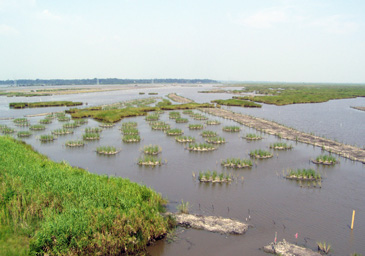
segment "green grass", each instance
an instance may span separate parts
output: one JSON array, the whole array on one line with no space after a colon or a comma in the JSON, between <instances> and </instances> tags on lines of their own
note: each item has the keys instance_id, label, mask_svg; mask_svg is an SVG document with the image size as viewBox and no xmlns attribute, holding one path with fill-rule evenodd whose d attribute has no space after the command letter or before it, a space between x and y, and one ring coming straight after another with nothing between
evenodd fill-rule
<instances>
[{"instance_id":1,"label":"green grass","mask_svg":"<svg viewBox=\"0 0 365 256\"><path fill-rule=\"evenodd\" d=\"M262 136L252 133L247 133L249 134L246 134L244 138L248 139L249 140L258 140L262 139Z\"/></svg>"},{"instance_id":2,"label":"green grass","mask_svg":"<svg viewBox=\"0 0 365 256\"><path fill-rule=\"evenodd\" d=\"M156 145L147 145L145 146L144 146L142 150L144 154L151 155L155 155L159 154L162 150L162 148L160 146Z\"/></svg>"},{"instance_id":3,"label":"green grass","mask_svg":"<svg viewBox=\"0 0 365 256\"><path fill-rule=\"evenodd\" d=\"M85 145L85 142L81 140L70 140L66 142L65 145L69 147L81 147Z\"/></svg>"},{"instance_id":4,"label":"green grass","mask_svg":"<svg viewBox=\"0 0 365 256\"><path fill-rule=\"evenodd\" d=\"M163 209L164 200L155 192L148 188L121 178L95 175L81 169L72 167L66 163L56 163L33 151L29 146L8 137L0 137L0 180L1 184L0 189L0 255L80 255L116 255L125 252L130 255L145 250L148 242L166 234L169 229L169 219L163 217L159 214Z\"/></svg>"},{"instance_id":5,"label":"green grass","mask_svg":"<svg viewBox=\"0 0 365 256\"><path fill-rule=\"evenodd\" d=\"M321 180L321 176L319 173L312 169L298 169L296 170L289 170L289 172L287 176L285 177L292 179L310 179Z\"/></svg>"},{"instance_id":6,"label":"green grass","mask_svg":"<svg viewBox=\"0 0 365 256\"><path fill-rule=\"evenodd\" d=\"M210 102L216 103L220 105L235 106L245 107L250 108L260 108L263 106L260 104L258 104L254 102L246 100L238 99L229 99L225 100L214 100Z\"/></svg>"},{"instance_id":7,"label":"green grass","mask_svg":"<svg viewBox=\"0 0 365 256\"><path fill-rule=\"evenodd\" d=\"M290 144L280 142L276 142L272 144L271 143L269 147L273 149L277 149L281 150L279 149L284 150L291 149L294 147Z\"/></svg>"},{"instance_id":8,"label":"green grass","mask_svg":"<svg viewBox=\"0 0 365 256\"><path fill-rule=\"evenodd\" d=\"M52 123L52 119L46 118L42 119L38 122L41 124L51 124Z\"/></svg>"},{"instance_id":9,"label":"green grass","mask_svg":"<svg viewBox=\"0 0 365 256\"><path fill-rule=\"evenodd\" d=\"M316 158L315 162L319 163L330 164L335 164L337 163L337 159L331 155L321 155L317 157Z\"/></svg>"},{"instance_id":10,"label":"green grass","mask_svg":"<svg viewBox=\"0 0 365 256\"><path fill-rule=\"evenodd\" d=\"M224 131L229 132L238 132L242 129L238 126L225 126L221 129Z\"/></svg>"},{"instance_id":11,"label":"green grass","mask_svg":"<svg viewBox=\"0 0 365 256\"><path fill-rule=\"evenodd\" d=\"M55 140L55 137L52 135L40 135L39 140L42 142L50 142Z\"/></svg>"},{"instance_id":12,"label":"green grass","mask_svg":"<svg viewBox=\"0 0 365 256\"><path fill-rule=\"evenodd\" d=\"M129 127L131 128L127 127L122 128L121 130L124 136L125 135L137 135L139 134L139 130L137 128Z\"/></svg>"},{"instance_id":13,"label":"green grass","mask_svg":"<svg viewBox=\"0 0 365 256\"><path fill-rule=\"evenodd\" d=\"M203 125L201 124L189 124L188 128L192 130L198 130L203 129Z\"/></svg>"},{"instance_id":14,"label":"green grass","mask_svg":"<svg viewBox=\"0 0 365 256\"><path fill-rule=\"evenodd\" d=\"M9 103L9 107L18 109L21 108L36 108L45 107L49 107L68 106L66 107L74 106L78 106L84 104L81 102L63 101L49 101L47 102L30 102L26 103L22 102L17 102Z\"/></svg>"},{"instance_id":15,"label":"green grass","mask_svg":"<svg viewBox=\"0 0 365 256\"><path fill-rule=\"evenodd\" d=\"M17 134L17 135L19 138L24 137L30 137L32 135L30 131L19 131Z\"/></svg>"},{"instance_id":16,"label":"green grass","mask_svg":"<svg viewBox=\"0 0 365 256\"><path fill-rule=\"evenodd\" d=\"M83 139L86 140L99 140L100 138L100 134L98 133L87 132L83 134Z\"/></svg>"},{"instance_id":17,"label":"green grass","mask_svg":"<svg viewBox=\"0 0 365 256\"><path fill-rule=\"evenodd\" d=\"M37 125L32 125L28 128L31 130L45 130L45 126L41 124L35 124Z\"/></svg>"},{"instance_id":18,"label":"green grass","mask_svg":"<svg viewBox=\"0 0 365 256\"><path fill-rule=\"evenodd\" d=\"M252 150L249 155L252 157L259 158L268 158L273 156L273 155L270 151L260 150L262 149L258 149L256 150Z\"/></svg>"},{"instance_id":19,"label":"green grass","mask_svg":"<svg viewBox=\"0 0 365 256\"><path fill-rule=\"evenodd\" d=\"M85 128L85 133L101 133L103 129L99 127L89 127Z\"/></svg>"},{"instance_id":20,"label":"green grass","mask_svg":"<svg viewBox=\"0 0 365 256\"><path fill-rule=\"evenodd\" d=\"M266 94L263 96L256 96L234 97L237 98L270 104L281 105L304 103L315 103L324 102L335 99L339 99L359 97L365 97L365 86L339 85L317 85L313 84L307 85L296 85L274 84L269 84L265 85L249 85L244 87L246 88L239 92L255 92L259 94Z\"/></svg>"},{"instance_id":21,"label":"green grass","mask_svg":"<svg viewBox=\"0 0 365 256\"><path fill-rule=\"evenodd\" d=\"M204 137L217 137L218 135L216 132L208 130L204 130L203 132L202 130L201 136Z\"/></svg>"},{"instance_id":22,"label":"green grass","mask_svg":"<svg viewBox=\"0 0 365 256\"><path fill-rule=\"evenodd\" d=\"M226 166L224 167L237 168L252 167L252 161L249 159L231 158L227 158L229 159L223 160L221 161L221 165Z\"/></svg>"},{"instance_id":23,"label":"green grass","mask_svg":"<svg viewBox=\"0 0 365 256\"><path fill-rule=\"evenodd\" d=\"M214 145L206 143L191 143L188 145L188 149L191 151L209 151L214 150L217 148Z\"/></svg>"},{"instance_id":24,"label":"green grass","mask_svg":"<svg viewBox=\"0 0 365 256\"><path fill-rule=\"evenodd\" d=\"M125 135L122 137L122 141L127 143L134 142L140 142L141 138L139 135Z\"/></svg>"},{"instance_id":25,"label":"green grass","mask_svg":"<svg viewBox=\"0 0 365 256\"><path fill-rule=\"evenodd\" d=\"M174 138L176 139L175 140L178 142L186 143L185 142L191 143L195 142L195 138L190 136L178 136Z\"/></svg>"},{"instance_id":26,"label":"green grass","mask_svg":"<svg viewBox=\"0 0 365 256\"><path fill-rule=\"evenodd\" d=\"M162 164L162 160L160 158L156 158L155 156L148 155L144 155L144 156L138 159L138 164L140 165L153 166L160 165Z\"/></svg>"},{"instance_id":27,"label":"green grass","mask_svg":"<svg viewBox=\"0 0 365 256\"><path fill-rule=\"evenodd\" d=\"M222 144L226 142L225 139L226 138L220 137L208 137L206 140L207 143L216 144Z\"/></svg>"},{"instance_id":28,"label":"green grass","mask_svg":"<svg viewBox=\"0 0 365 256\"><path fill-rule=\"evenodd\" d=\"M180 112L172 111L173 112L169 112L169 118L172 119L180 118L181 116Z\"/></svg>"},{"instance_id":29,"label":"green grass","mask_svg":"<svg viewBox=\"0 0 365 256\"><path fill-rule=\"evenodd\" d=\"M218 125L221 123L217 120L209 120L205 122L207 123L205 124L210 125Z\"/></svg>"},{"instance_id":30,"label":"green grass","mask_svg":"<svg viewBox=\"0 0 365 256\"><path fill-rule=\"evenodd\" d=\"M53 135L63 135L72 134L73 132L73 130L62 128L54 130L52 132Z\"/></svg>"},{"instance_id":31,"label":"green grass","mask_svg":"<svg viewBox=\"0 0 365 256\"><path fill-rule=\"evenodd\" d=\"M96 152L99 154L104 154L108 155L111 154L115 154L117 153L117 149L113 146L99 146L98 148L97 146Z\"/></svg>"},{"instance_id":32,"label":"green grass","mask_svg":"<svg viewBox=\"0 0 365 256\"><path fill-rule=\"evenodd\" d=\"M188 123L188 119L187 118L183 118L179 117L175 119L176 123Z\"/></svg>"},{"instance_id":33,"label":"green grass","mask_svg":"<svg viewBox=\"0 0 365 256\"><path fill-rule=\"evenodd\" d=\"M178 136L183 134L183 131L180 129L174 128L176 129L170 129L165 131L166 135L173 136Z\"/></svg>"}]
</instances>

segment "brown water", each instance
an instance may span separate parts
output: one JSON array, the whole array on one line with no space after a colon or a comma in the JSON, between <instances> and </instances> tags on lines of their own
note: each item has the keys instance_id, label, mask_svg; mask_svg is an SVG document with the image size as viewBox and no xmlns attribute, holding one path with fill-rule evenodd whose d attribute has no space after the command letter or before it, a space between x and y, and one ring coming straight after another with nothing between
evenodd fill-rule
<instances>
[{"instance_id":1,"label":"brown water","mask_svg":"<svg viewBox=\"0 0 365 256\"><path fill-rule=\"evenodd\" d=\"M294 149L287 151L274 151L274 158L256 161L252 169L235 170L221 168L220 161L229 157L247 158L251 149L268 149L270 144L279 140L274 137L263 134L264 140L249 142L241 138L245 133L257 131L243 126L241 133L229 133L221 131L224 125L239 125L231 121L209 116L222 122L220 126L209 126L205 129L214 130L228 142L220 146L217 151L200 153L189 152L184 146L160 131L152 131L143 117L129 118L124 121L136 121L143 140L135 144L126 144L121 141L120 122L113 128L104 130L100 141L89 142L84 148L65 148L64 143L68 140L81 138L85 127L94 127L99 124L91 119L88 124L76 129L74 134L59 137L56 141L49 143L41 143L36 138L38 134L47 134L63 125L56 120L48 126L46 131L35 132L31 138L24 140L40 152L57 161L66 160L72 165L83 167L94 173L125 177L153 188L169 199L169 210L174 211L181 200L188 201L191 206L190 213L222 216L247 221L254 226L244 235L224 235L203 231L178 229L176 242L169 243L164 239L148 249L151 255L200 255L204 254L217 255L268 255L259 249L273 240L276 231L279 240L284 239L316 250L316 241L326 241L332 244L333 251L332 255L349 255L354 252L365 253L365 246L363 242L365 237L365 168L363 164L340 158L340 164L332 167L316 166L308 161L322 153L320 148L292 142ZM319 170L324 178L321 188L301 187L297 182L283 179L283 171L289 168L314 168ZM244 177L244 181L239 180L228 184L201 184L192 177L192 173L209 170L223 170ZM140 167L136 164L142 146L156 143L162 147L161 159L168 161L162 166L153 168L147 167ZM168 112L162 114L161 119L170 123L172 127L181 128L188 135L196 137L198 142L203 142L203 138L199 135L201 131L190 131L185 124L177 124L168 118ZM117 156L98 156L94 150L100 145L110 145L123 149ZM353 208L356 210L355 228L352 232L349 227ZM33 117L30 122L35 123L43 117ZM12 121L0 121L13 127ZM199 123L203 122L192 120L189 116L189 123ZM295 239L295 233L299 234L298 240ZM16 128L25 131L26 128Z\"/></svg>"}]
</instances>

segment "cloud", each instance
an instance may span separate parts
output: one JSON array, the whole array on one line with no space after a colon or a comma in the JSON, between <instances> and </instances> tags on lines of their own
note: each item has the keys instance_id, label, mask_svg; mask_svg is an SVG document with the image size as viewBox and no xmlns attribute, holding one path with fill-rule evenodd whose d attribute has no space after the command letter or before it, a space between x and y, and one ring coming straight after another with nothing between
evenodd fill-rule
<instances>
[{"instance_id":1,"label":"cloud","mask_svg":"<svg viewBox=\"0 0 365 256\"><path fill-rule=\"evenodd\" d=\"M18 30L17 30L13 27L9 26L5 24L0 24L0 35L11 36L17 35L19 34Z\"/></svg>"},{"instance_id":2,"label":"cloud","mask_svg":"<svg viewBox=\"0 0 365 256\"><path fill-rule=\"evenodd\" d=\"M310 26L316 27L322 29L328 33L333 34L341 35L345 34L349 34L357 32L359 28L359 24L356 22L347 20L345 16L339 15L331 15L333 16L324 17L316 19L309 23Z\"/></svg>"}]
</instances>

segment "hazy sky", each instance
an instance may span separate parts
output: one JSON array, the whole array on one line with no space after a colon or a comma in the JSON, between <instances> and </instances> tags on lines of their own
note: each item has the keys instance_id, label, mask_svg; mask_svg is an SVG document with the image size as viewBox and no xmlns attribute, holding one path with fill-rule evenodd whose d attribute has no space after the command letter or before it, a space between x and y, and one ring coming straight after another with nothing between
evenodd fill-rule
<instances>
[{"instance_id":1,"label":"hazy sky","mask_svg":"<svg viewBox=\"0 0 365 256\"><path fill-rule=\"evenodd\" d=\"M61 1L31 0L0 0L0 79L71 78L207 78L221 80L310 82L365 82L365 0L258 0L254 1L238 0L93 0L65 0Z\"/></svg>"}]
</instances>

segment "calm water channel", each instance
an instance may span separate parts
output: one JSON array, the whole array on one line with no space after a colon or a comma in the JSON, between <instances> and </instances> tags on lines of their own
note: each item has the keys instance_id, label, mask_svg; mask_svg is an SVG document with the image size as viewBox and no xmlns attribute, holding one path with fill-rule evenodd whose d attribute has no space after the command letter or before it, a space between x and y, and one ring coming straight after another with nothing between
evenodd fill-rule
<instances>
[{"instance_id":1,"label":"calm water channel","mask_svg":"<svg viewBox=\"0 0 365 256\"><path fill-rule=\"evenodd\" d=\"M129 118L118 123L112 128L103 130L101 140L89 143L83 148L67 148L63 145L68 140L81 138L85 128L99 126L96 121L89 119L89 123L76 129L73 135L59 136L56 141L49 143L42 143L36 138L41 134L49 134L52 130L62 127L62 122L54 120L45 131L35 132L31 138L23 139L41 153L45 154L55 161L65 160L72 165L87 169L92 173L121 176L146 185L156 190L169 200L168 210L174 211L181 200L188 201L191 207L190 213L222 216L247 221L254 226L244 235L223 235L204 231L177 229L175 242L159 241L148 250L151 255L268 255L259 249L273 240L277 231L279 240L285 239L316 250L316 241L325 241L331 243L333 250L332 255L349 255L354 252L365 254L365 168L363 164L340 158L340 163L332 167L316 166L309 161L322 153L320 148L289 141L294 147L291 151L274 151L274 158L255 161L253 168L240 170L221 168L220 161L229 157L249 158L248 153L253 149L269 149L270 144L280 140L276 137L263 134L264 139L260 141L248 142L241 136L257 131L240 125L242 130L238 133L229 133L221 130L224 125L239 125L231 121L207 115L211 119L222 121L221 125L204 127L215 132L226 139L226 143L213 152L194 153L187 150L184 145L160 131L153 131L143 117ZM230 108L235 111L259 116L307 131L355 144L364 145L364 112L349 109L350 105L365 105L363 98L350 100L339 100L318 104L305 104L277 107L266 105L261 109L248 109ZM140 94L135 90L47 97L25 98L11 98L1 97L1 117L20 117L29 114L59 111L64 108L56 108L9 110L7 103L15 101L75 100L86 102L90 105L108 103L150 96ZM288 168L313 168L319 171L323 177L321 188L286 180L283 176ZM197 94L201 88L166 87L158 89L142 89L147 93L154 90L164 97L168 92L175 92L200 102L205 102L217 98L231 98L226 94ZM157 144L163 148L160 156L164 162L162 166L153 168L137 166L137 160L141 155L141 147L151 144ZM230 184L200 184L192 174L208 170L214 170L232 173L236 179ZM121 133L119 129L123 121L136 121L143 140L139 143L126 144L121 141ZM200 142L205 142L200 135L201 131L190 131L186 124L176 124L165 112L160 119L171 124L171 128L181 128L185 135L193 136ZM97 155L96 146L109 145L122 149L118 155L108 157ZM352 232L349 227L353 208L356 210L355 228ZM0 123L15 127L11 120L1 120ZM31 117L30 122L35 125L42 117ZM204 123L191 118L182 114L189 119L189 123ZM16 127L17 131L28 129ZM343 133L344 125L349 130ZM296 233L300 234L295 240Z\"/></svg>"}]
</instances>

